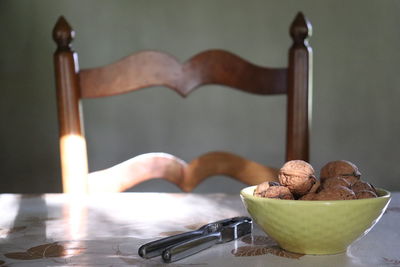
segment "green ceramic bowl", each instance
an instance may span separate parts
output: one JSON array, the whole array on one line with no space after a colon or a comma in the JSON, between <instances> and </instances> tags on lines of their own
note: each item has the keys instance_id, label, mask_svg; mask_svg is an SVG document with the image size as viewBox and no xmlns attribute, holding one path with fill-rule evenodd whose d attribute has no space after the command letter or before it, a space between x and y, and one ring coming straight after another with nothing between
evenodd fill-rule
<instances>
[{"instance_id":1,"label":"green ceramic bowl","mask_svg":"<svg viewBox=\"0 0 400 267\"><path fill-rule=\"evenodd\" d=\"M344 252L351 243L365 235L380 219L389 203L391 197L388 191L381 189L377 189L379 197L375 198L352 200L318 201L285 200L264 198L252 196L255 186L251 186L243 189L240 194L243 202L248 212L256 223L285 250L298 253L307 254L335 254Z\"/></svg>"}]
</instances>

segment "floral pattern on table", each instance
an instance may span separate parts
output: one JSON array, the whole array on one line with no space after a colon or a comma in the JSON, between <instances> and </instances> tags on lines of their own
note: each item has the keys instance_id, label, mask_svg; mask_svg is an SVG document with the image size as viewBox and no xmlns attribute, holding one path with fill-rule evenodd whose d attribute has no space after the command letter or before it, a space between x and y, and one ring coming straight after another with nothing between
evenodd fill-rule
<instances>
[{"instance_id":1,"label":"floral pattern on table","mask_svg":"<svg viewBox=\"0 0 400 267\"><path fill-rule=\"evenodd\" d=\"M231 217L247 215L239 197L219 194L208 195L194 194L119 194L111 198L96 196L77 201L83 208L76 209L75 202L63 194L53 194L36 196L12 195L0 195L0 209L10 215L0 218L0 267L13 266L163 266L175 267L184 266L300 266L321 266L325 261L347 267L354 266L400 266L400 260L398 252L400 248L400 233L397 229L400 218L400 194L394 193L393 198L385 214L374 228L367 235L350 247L346 253L329 256L312 256L293 253L283 250L254 223L252 234L233 241L218 245L192 256L171 264L164 264L160 257L145 260L139 256L137 251L140 245L156 239L194 230L209 222ZM385 239L384 245L376 247L376 242ZM177 207L173 209L164 209L163 206ZM146 203L146 205L132 205L132 203Z\"/></svg>"},{"instance_id":2,"label":"floral pattern on table","mask_svg":"<svg viewBox=\"0 0 400 267\"><path fill-rule=\"evenodd\" d=\"M391 259L384 257L382 257L383 262L385 265L392 266L400 266L400 259Z\"/></svg>"},{"instance_id":3,"label":"floral pattern on table","mask_svg":"<svg viewBox=\"0 0 400 267\"><path fill-rule=\"evenodd\" d=\"M55 243L50 243L36 246L30 248L25 251L21 251L5 253L4 256L11 259L28 260L57 257L65 257L69 255L68 250L62 245L57 242L53 242ZM77 248L77 252L84 249ZM72 253L73 255L77 253Z\"/></svg>"},{"instance_id":4,"label":"floral pattern on table","mask_svg":"<svg viewBox=\"0 0 400 267\"><path fill-rule=\"evenodd\" d=\"M242 246L238 248L231 251L232 254L238 257L258 256L261 255L272 254L276 256L294 259L298 259L305 254L300 254L287 251L279 247L277 243L272 239L266 236L253 236L249 235L242 238L241 241L247 244L246 246Z\"/></svg>"}]
</instances>

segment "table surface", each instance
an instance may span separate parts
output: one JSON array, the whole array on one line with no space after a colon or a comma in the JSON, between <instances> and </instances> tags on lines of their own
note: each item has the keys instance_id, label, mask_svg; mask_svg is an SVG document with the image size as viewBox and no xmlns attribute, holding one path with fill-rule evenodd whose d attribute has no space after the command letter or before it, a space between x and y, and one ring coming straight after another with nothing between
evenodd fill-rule
<instances>
[{"instance_id":1,"label":"table surface","mask_svg":"<svg viewBox=\"0 0 400 267\"><path fill-rule=\"evenodd\" d=\"M260 266L400 266L400 193L393 193L391 203L382 218L368 234L351 245L345 253L326 256L301 255L286 252L280 249L255 224L252 235L230 242L216 245L197 254L171 264L164 264L159 257L147 260L139 257L137 251L140 245L159 238L195 229L204 224L215 220L247 214L238 195L215 194L157 193L120 193L85 196L81 197L61 194L28 195L0 194L0 266L148 266Z\"/></svg>"}]
</instances>

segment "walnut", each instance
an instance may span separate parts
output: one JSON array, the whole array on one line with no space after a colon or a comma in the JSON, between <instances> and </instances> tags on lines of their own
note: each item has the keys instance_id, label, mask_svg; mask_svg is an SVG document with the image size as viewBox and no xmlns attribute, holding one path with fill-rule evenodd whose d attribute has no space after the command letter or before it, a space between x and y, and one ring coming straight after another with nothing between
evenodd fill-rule
<instances>
[{"instance_id":1,"label":"walnut","mask_svg":"<svg viewBox=\"0 0 400 267\"><path fill-rule=\"evenodd\" d=\"M316 183L316 179L314 175L314 170L312 166L308 163L304 161L300 160L293 160L285 163L279 172L279 181L283 186L287 186L292 193L293 194L298 197L302 196L308 193L312 187Z\"/></svg>"},{"instance_id":2,"label":"walnut","mask_svg":"<svg viewBox=\"0 0 400 267\"><path fill-rule=\"evenodd\" d=\"M266 191L269 187L274 186L279 186L280 184L276 182L264 182L260 184L259 184L254 191L253 195L256 196L260 197L264 197Z\"/></svg>"},{"instance_id":3,"label":"walnut","mask_svg":"<svg viewBox=\"0 0 400 267\"><path fill-rule=\"evenodd\" d=\"M292 194L288 188L283 186L270 186L265 192L264 197L269 198L273 198L286 199L293 200L294 198Z\"/></svg>"},{"instance_id":4,"label":"walnut","mask_svg":"<svg viewBox=\"0 0 400 267\"><path fill-rule=\"evenodd\" d=\"M344 179L352 185L354 184L360 180L360 176L342 176L343 180Z\"/></svg>"},{"instance_id":5,"label":"walnut","mask_svg":"<svg viewBox=\"0 0 400 267\"><path fill-rule=\"evenodd\" d=\"M376 198L377 196L377 194L371 191L367 190L362 190L355 192L356 198L359 199L372 198Z\"/></svg>"},{"instance_id":6,"label":"walnut","mask_svg":"<svg viewBox=\"0 0 400 267\"><path fill-rule=\"evenodd\" d=\"M314 200L344 200L355 199L356 197L354 192L350 189L346 187L342 186L338 185L340 186L332 187L328 188L321 191L314 197Z\"/></svg>"},{"instance_id":7,"label":"walnut","mask_svg":"<svg viewBox=\"0 0 400 267\"><path fill-rule=\"evenodd\" d=\"M321 187L324 189L325 189L337 186L343 186L349 188L350 188L351 184L343 177L332 177L334 178L329 178L324 180Z\"/></svg>"},{"instance_id":8,"label":"walnut","mask_svg":"<svg viewBox=\"0 0 400 267\"><path fill-rule=\"evenodd\" d=\"M258 185L254 191L253 195L259 197L285 199L294 200L292 199L307 200L347 200L377 197L377 193L374 187L370 184L360 180L361 174L356 166L351 162L343 160L333 161L326 164L321 170L321 179L317 181L313 167L307 162L300 160L293 160L285 163L280 170L278 176L280 183L274 182L265 182Z\"/></svg>"},{"instance_id":9,"label":"walnut","mask_svg":"<svg viewBox=\"0 0 400 267\"><path fill-rule=\"evenodd\" d=\"M359 180L351 186L351 189L356 193L360 191L366 190L369 191L374 192L376 195L376 191L375 189L370 183L363 181Z\"/></svg>"},{"instance_id":10,"label":"walnut","mask_svg":"<svg viewBox=\"0 0 400 267\"><path fill-rule=\"evenodd\" d=\"M345 160L336 160L338 161L334 161L330 162L323 166L320 172L320 178L322 183L325 179L326 179L339 176L352 176L356 178L361 176L361 174L358 169L357 166L350 162Z\"/></svg>"},{"instance_id":11,"label":"walnut","mask_svg":"<svg viewBox=\"0 0 400 267\"><path fill-rule=\"evenodd\" d=\"M317 195L317 193L312 192L310 193L309 193L301 197L299 200L314 200Z\"/></svg>"},{"instance_id":12,"label":"walnut","mask_svg":"<svg viewBox=\"0 0 400 267\"><path fill-rule=\"evenodd\" d=\"M319 180L316 180L316 182L311 188L307 194L312 193L314 193L318 191L319 189L320 191L321 185L321 184Z\"/></svg>"}]
</instances>

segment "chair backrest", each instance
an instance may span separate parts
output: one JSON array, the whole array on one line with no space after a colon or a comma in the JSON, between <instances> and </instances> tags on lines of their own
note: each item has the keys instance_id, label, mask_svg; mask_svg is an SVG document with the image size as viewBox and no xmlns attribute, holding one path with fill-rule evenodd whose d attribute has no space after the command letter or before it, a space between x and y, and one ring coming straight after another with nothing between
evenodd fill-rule
<instances>
[{"instance_id":1,"label":"chair backrest","mask_svg":"<svg viewBox=\"0 0 400 267\"><path fill-rule=\"evenodd\" d=\"M107 66L89 69L79 70L77 54L71 49L71 43L74 37L74 31L63 17L59 18L53 30L53 38L58 46L54 56L59 126L61 166L64 192L122 191L142 181L153 178L165 178L178 185L185 191L190 191L206 177L218 174L228 175L248 184L256 184L267 179L275 180L276 170L227 152L212 152L199 157L188 164L172 155L160 153L152 153L139 156L104 171L88 174L86 142L83 129L82 111L80 101L84 98L104 97L138 90L142 88L160 85L171 88L182 96L186 96L201 85L208 84L221 84L250 93L264 95L287 94L286 160L300 159L309 161L309 129L311 110L312 51L307 39L311 34L311 25L302 13L298 13L290 27L290 34L294 42L289 50L287 68L271 68L256 66L229 52L221 50L210 50L197 54L182 65L173 57L165 53L153 51L143 51L131 55Z\"/></svg>"}]
</instances>

